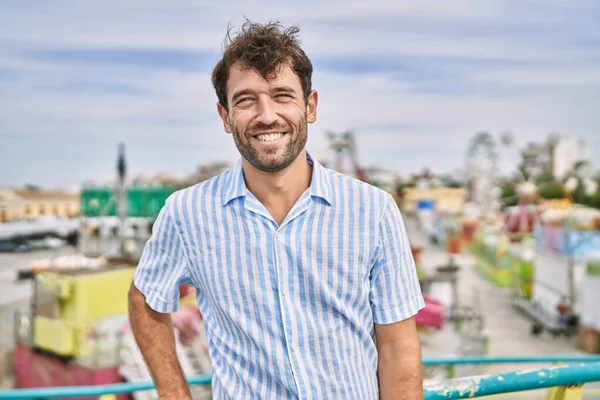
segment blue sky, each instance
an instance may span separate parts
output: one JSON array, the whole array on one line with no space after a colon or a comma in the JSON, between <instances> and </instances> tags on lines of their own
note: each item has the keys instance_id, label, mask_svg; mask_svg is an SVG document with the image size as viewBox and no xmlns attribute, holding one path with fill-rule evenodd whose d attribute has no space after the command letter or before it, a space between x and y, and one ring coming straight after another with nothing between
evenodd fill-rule
<instances>
[{"instance_id":1,"label":"blue sky","mask_svg":"<svg viewBox=\"0 0 600 400\"><path fill-rule=\"evenodd\" d=\"M302 42L315 67L314 86L320 93L319 118L309 129L309 150L320 155L326 146L325 131L354 129L360 146L357 157L365 165L377 164L401 171L416 171L428 166L438 172L462 168L468 139L477 131L486 130L497 135L507 130L514 132L517 146L541 139L553 131L589 141L597 160L600 154L600 5L599 1L533 0L359 2L355 1L240 1L217 2L140 0L124 2L4 0L0 8L0 186L32 183L47 186L73 186L90 179L112 179L118 142L125 141L131 172L153 171L186 174L205 162L236 159L237 153L230 135L225 135L215 110L216 97L210 83L210 72L219 56L228 23L238 27L245 17L262 22L273 19L300 26ZM503 150L501 163L506 171L516 164L517 148Z\"/></svg>"}]
</instances>

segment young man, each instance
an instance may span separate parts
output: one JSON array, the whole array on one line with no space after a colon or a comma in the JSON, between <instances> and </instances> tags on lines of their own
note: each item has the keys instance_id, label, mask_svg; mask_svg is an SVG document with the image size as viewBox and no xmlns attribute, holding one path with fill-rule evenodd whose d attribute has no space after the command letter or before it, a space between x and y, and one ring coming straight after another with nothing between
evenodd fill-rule
<instances>
[{"instance_id":1,"label":"young man","mask_svg":"<svg viewBox=\"0 0 600 400\"><path fill-rule=\"evenodd\" d=\"M150 369L161 399L190 399L190 393L176 357L170 313L177 309L178 285L184 283L197 288L198 304L203 316L212 364L212 384L214 399L423 399L420 345L413 316L424 306L403 220L391 194L323 167L306 152L307 124L317 120L318 93L311 88L312 64L296 41L297 28L284 29L274 23L264 25L248 23L229 44L212 74L218 101L217 107L226 132L231 134L242 157L231 171L171 195L161 212L140 261L129 296L131 325L136 339Z\"/></svg>"}]
</instances>

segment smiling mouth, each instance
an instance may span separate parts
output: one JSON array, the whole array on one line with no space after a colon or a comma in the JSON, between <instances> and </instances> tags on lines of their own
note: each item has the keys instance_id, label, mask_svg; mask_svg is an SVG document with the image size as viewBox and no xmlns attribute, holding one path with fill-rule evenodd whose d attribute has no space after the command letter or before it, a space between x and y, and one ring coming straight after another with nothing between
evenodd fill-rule
<instances>
[{"instance_id":1,"label":"smiling mouth","mask_svg":"<svg viewBox=\"0 0 600 400\"><path fill-rule=\"evenodd\" d=\"M281 138L284 134L285 133L271 133L267 134L263 134L255 136L255 138L263 142L272 142L277 140Z\"/></svg>"}]
</instances>

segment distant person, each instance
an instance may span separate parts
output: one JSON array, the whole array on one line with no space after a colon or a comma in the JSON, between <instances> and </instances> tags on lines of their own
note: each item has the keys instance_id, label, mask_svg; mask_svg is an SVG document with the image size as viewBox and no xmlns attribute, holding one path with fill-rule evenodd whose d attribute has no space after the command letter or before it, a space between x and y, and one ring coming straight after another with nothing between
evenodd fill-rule
<instances>
[{"instance_id":1,"label":"distant person","mask_svg":"<svg viewBox=\"0 0 600 400\"><path fill-rule=\"evenodd\" d=\"M567 333L571 332L570 331L571 312L571 308L567 297L563 295L557 305L556 309L558 316L558 322L561 330Z\"/></svg>"},{"instance_id":2,"label":"distant person","mask_svg":"<svg viewBox=\"0 0 600 400\"><path fill-rule=\"evenodd\" d=\"M213 69L212 80L218 100L217 108L226 132L231 134L241 157L230 171L173 194L162 209L137 268L129 296L130 320L134 335L151 372L161 399L190 399L190 392L176 357L170 313L177 309L178 284L195 286L200 310L203 317L212 365L212 388L214 399L423 399L420 343L414 317L424 304L403 220L391 194L323 167L306 151L307 125L317 120L318 93L311 88L312 63L297 42L295 26L285 29L275 22L263 25L248 22L226 47L222 58Z\"/></svg>"}]
</instances>

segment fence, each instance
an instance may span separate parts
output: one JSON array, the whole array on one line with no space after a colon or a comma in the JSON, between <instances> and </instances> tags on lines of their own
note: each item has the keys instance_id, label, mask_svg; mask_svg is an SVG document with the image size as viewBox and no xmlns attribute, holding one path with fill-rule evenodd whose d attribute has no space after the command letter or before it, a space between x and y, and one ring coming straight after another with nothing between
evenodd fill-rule
<instances>
[{"instance_id":1,"label":"fence","mask_svg":"<svg viewBox=\"0 0 600 400\"><path fill-rule=\"evenodd\" d=\"M423 365L489 364L502 363L573 363L563 365L491 375L484 375L450 379L437 382L426 382L424 388L424 400L473 398L497 394L548 388L552 388L547 399L556 400L578 400L583 398L583 384L590 382L600 382L600 356L549 356L547 357L479 357L423 359ZM135 392L154 388L152 381L143 383L127 383L97 386L62 387L0 391L0 399L28 400L88 396L100 396ZM189 385L208 385L211 381L210 375L200 375L188 378Z\"/></svg>"}]
</instances>

